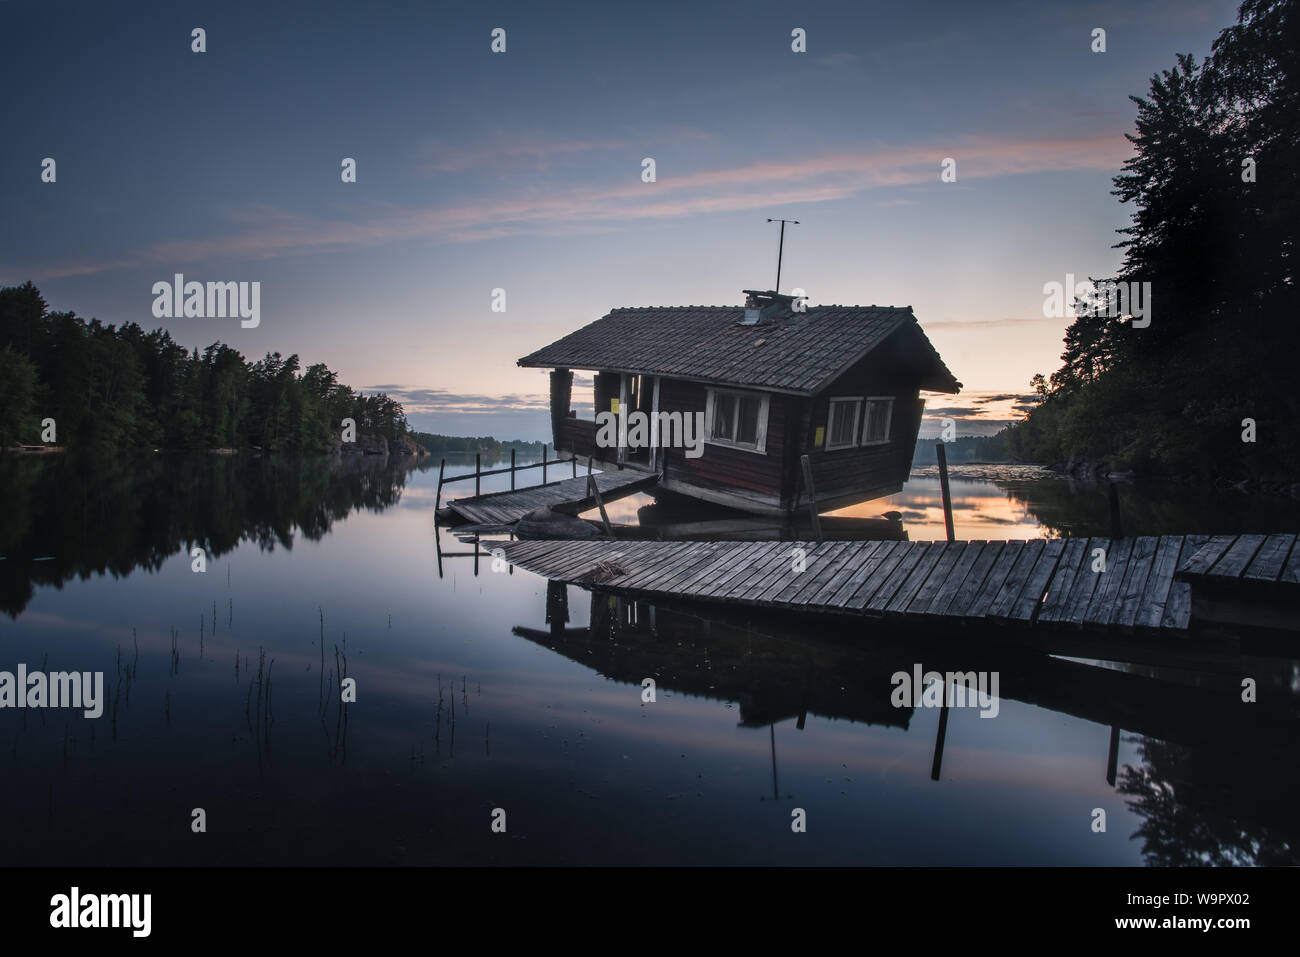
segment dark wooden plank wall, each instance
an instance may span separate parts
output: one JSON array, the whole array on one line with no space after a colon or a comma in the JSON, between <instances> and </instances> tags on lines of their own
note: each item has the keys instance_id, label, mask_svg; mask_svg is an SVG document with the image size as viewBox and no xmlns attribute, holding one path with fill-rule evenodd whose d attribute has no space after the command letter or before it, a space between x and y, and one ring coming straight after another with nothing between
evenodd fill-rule
<instances>
[{"instance_id":1,"label":"dark wooden plank wall","mask_svg":"<svg viewBox=\"0 0 1300 957\"><path fill-rule=\"evenodd\" d=\"M924 405L919 397L917 359L909 350L906 337L896 334L811 400L797 445L809 454L818 498L825 499L851 495L857 492L900 487L908 479ZM828 451L814 446L817 428L829 433L829 404L833 397L892 396L895 400L890 425L890 441L886 444ZM863 426L860 418L859 435Z\"/></svg>"},{"instance_id":2,"label":"dark wooden plank wall","mask_svg":"<svg viewBox=\"0 0 1300 957\"><path fill-rule=\"evenodd\" d=\"M596 448L596 426L594 422L571 417L564 420L557 444L558 450L572 453L580 458L591 456L600 458L599 453L606 451Z\"/></svg>"},{"instance_id":3,"label":"dark wooden plank wall","mask_svg":"<svg viewBox=\"0 0 1300 957\"><path fill-rule=\"evenodd\" d=\"M780 493L782 484L788 405L800 401L795 397L770 393L765 449L763 454L706 443L702 457L692 459L685 456L685 450L680 448L668 449L666 455L666 477L710 488L736 487L775 495ZM706 411L707 387L700 383L669 379L661 379L659 408L661 412L681 411L684 415Z\"/></svg>"}]
</instances>

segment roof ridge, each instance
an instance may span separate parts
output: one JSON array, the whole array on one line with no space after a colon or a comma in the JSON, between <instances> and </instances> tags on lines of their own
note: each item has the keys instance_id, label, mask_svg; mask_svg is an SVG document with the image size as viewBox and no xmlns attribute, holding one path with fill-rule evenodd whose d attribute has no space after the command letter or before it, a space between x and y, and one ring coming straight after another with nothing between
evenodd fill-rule
<instances>
[{"instance_id":1,"label":"roof ridge","mask_svg":"<svg viewBox=\"0 0 1300 957\"><path fill-rule=\"evenodd\" d=\"M744 310L744 306L740 304L732 305L673 305L669 306L659 305L612 307L610 313L648 310L659 311L702 310L731 311ZM902 306L869 304L871 305L826 303L807 307L805 311L820 309L873 309L883 311L912 312L914 308L910 305Z\"/></svg>"}]
</instances>

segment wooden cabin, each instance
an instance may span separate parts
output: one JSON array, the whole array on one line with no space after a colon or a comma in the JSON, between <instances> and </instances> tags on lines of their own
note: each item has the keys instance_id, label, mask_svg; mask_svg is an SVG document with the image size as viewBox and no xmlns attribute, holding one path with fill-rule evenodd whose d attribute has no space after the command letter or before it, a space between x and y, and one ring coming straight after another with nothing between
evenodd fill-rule
<instances>
[{"instance_id":1,"label":"wooden cabin","mask_svg":"<svg viewBox=\"0 0 1300 957\"><path fill-rule=\"evenodd\" d=\"M910 307L826 306L801 308L795 297L747 289L745 306L623 307L519 360L519 366L551 369L551 423L556 449L593 458L598 468L640 468L661 473L661 489L760 514L783 514L809 505L801 474L801 455L809 455L819 512L899 492L909 474L923 409L920 390L954 394L961 388L923 332ZM620 427L614 440L594 421L578 419L572 407L573 370L594 372L594 410L620 413ZM668 423L673 412L703 425L703 444L682 448L684 437ZM648 444L639 441L635 428L621 427L636 411L658 426Z\"/></svg>"}]
</instances>

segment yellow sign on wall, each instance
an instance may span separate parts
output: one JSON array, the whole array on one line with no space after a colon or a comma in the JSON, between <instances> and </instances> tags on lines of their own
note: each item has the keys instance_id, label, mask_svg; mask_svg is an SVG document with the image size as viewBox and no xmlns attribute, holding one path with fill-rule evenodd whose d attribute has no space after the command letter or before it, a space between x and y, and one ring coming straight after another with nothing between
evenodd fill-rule
<instances>
[{"instance_id":1,"label":"yellow sign on wall","mask_svg":"<svg viewBox=\"0 0 1300 957\"><path fill-rule=\"evenodd\" d=\"M620 408L620 400L617 398L611 398L611 412L616 415L619 414Z\"/></svg>"},{"instance_id":2,"label":"yellow sign on wall","mask_svg":"<svg viewBox=\"0 0 1300 957\"><path fill-rule=\"evenodd\" d=\"M825 429L822 427L816 428L814 446L819 448L823 446Z\"/></svg>"}]
</instances>

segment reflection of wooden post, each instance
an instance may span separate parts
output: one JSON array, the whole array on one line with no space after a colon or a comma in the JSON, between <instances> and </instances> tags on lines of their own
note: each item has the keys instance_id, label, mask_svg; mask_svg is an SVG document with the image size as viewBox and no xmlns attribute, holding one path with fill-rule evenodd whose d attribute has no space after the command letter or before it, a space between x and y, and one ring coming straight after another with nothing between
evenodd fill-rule
<instances>
[{"instance_id":1,"label":"reflection of wooden post","mask_svg":"<svg viewBox=\"0 0 1300 957\"><path fill-rule=\"evenodd\" d=\"M955 538L946 454L944 443L939 441L936 445L936 453L938 465L947 538L948 542L953 542Z\"/></svg>"},{"instance_id":2,"label":"reflection of wooden post","mask_svg":"<svg viewBox=\"0 0 1300 957\"><path fill-rule=\"evenodd\" d=\"M611 633L610 610L608 596L596 591L591 592L591 609L589 619L589 633L592 637L609 638Z\"/></svg>"},{"instance_id":3,"label":"reflection of wooden post","mask_svg":"<svg viewBox=\"0 0 1300 957\"><path fill-rule=\"evenodd\" d=\"M1118 726L1112 725L1110 732L1107 772L1106 778L1108 785L1114 787L1116 782L1117 769L1118 749L1120 734L1120 730Z\"/></svg>"},{"instance_id":4,"label":"reflection of wooden post","mask_svg":"<svg viewBox=\"0 0 1300 957\"><path fill-rule=\"evenodd\" d=\"M777 769L774 735L774 724L769 722L771 749L772 766L773 776L774 800L779 800L779 795Z\"/></svg>"},{"instance_id":5,"label":"reflection of wooden post","mask_svg":"<svg viewBox=\"0 0 1300 957\"><path fill-rule=\"evenodd\" d=\"M1121 539L1123 535L1118 493L1118 488L1114 482L1108 482L1108 492L1112 539Z\"/></svg>"},{"instance_id":6,"label":"reflection of wooden post","mask_svg":"<svg viewBox=\"0 0 1300 957\"><path fill-rule=\"evenodd\" d=\"M542 475L542 485L546 484L547 476L547 470L548 448L546 444L543 445L542 466L543 470Z\"/></svg>"},{"instance_id":7,"label":"reflection of wooden post","mask_svg":"<svg viewBox=\"0 0 1300 957\"><path fill-rule=\"evenodd\" d=\"M571 456L572 474L575 479L577 475L577 461L576 452L571 452Z\"/></svg>"},{"instance_id":8,"label":"reflection of wooden post","mask_svg":"<svg viewBox=\"0 0 1300 957\"><path fill-rule=\"evenodd\" d=\"M435 512L437 511L440 503L440 497L444 479L445 467L445 458L442 458L440 464L439 476L437 494L435 502Z\"/></svg>"},{"instance_id":9,"label":"reflection of wooden post","mask_svg":"<svg viewBox=\"0 0 1300 957\"><path fill-rule=\"evenodd\" d=\"M437 559L438 576L441 580L443 578L442 557L440 542L440 536L439 529L435 526L434 535L435 533L435 544Z\"/></svg>"},{"instance_id":10,"label":"reflection of wooden post","mask_svg":"<svg viewBox=\"0 0 1300 957\"><path fill-rule=\"evenodd\" d=\"M481 453L476 453L475 491L476 496L480 494L481 466Z\"/></svg>"},{"instance_id":11,"label":"reflection of wooden post","mask_svg":"<svg viewBox=\"0 0 1300 957\"><path fill-rule=\"evenodd\" d=\"M566 584L560 581L548 581L547 586L546 611L546 621L549 625L551 634L558 637L563 633L564 626L569 620Z\"/></svg>"},{"instance_id":12,"label":"reflection of wooden post","mask_svg":"<svg viewBox=\"0 0 1300 957\"><path fill-rule=\"evenodd\" d=\"M474 576L477 577L479 572L479 541L477 537L475 539L474 562Z\"/></svg>"},{"instance_id":13,"label":"reflection of wooden post","mask_svg":"<svg viewBox=\"0 0 1300 957\"><path fill-rule=\"evenodd\" d=\"M934 756L932 765L931 780L936 781L940 780L940 775L949 709L946 700L946 687L945 690L945 702L941 709L939 719Z\"/></svg>"},{"instance_id":14,"label":"reflection of wooden post","mask_svg":"<svg viewBox=\"0 0 1300 957\"><path fill-rule=\"evenodd\" d=\"M511 490L514 490L516 486L516 449L512 446L511 451L510 478L511 484Z\"/></svg>"},{"instance_id":15,"label":"reflection of wooden post","mask_svg":"<svg viewBox=\"0 0 1300 957\"><path fill-rule=\"evenodd\" d=\"M812 526L816 540L820 544L822 540L819 518L816 507L816 499L810 457L804 453L801 457L801 464L803 480L809 501L808 507Z\"/></svg>"}]
</instances>

